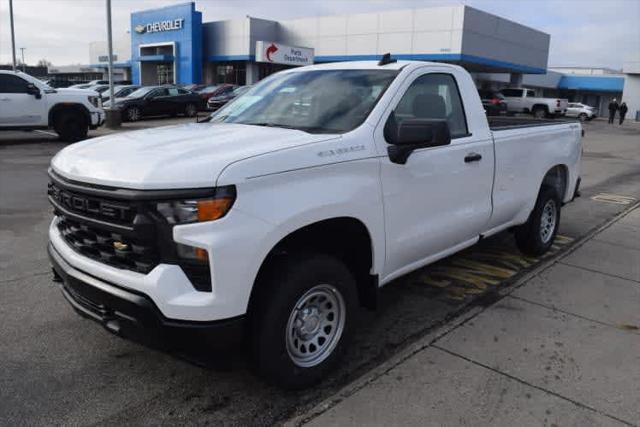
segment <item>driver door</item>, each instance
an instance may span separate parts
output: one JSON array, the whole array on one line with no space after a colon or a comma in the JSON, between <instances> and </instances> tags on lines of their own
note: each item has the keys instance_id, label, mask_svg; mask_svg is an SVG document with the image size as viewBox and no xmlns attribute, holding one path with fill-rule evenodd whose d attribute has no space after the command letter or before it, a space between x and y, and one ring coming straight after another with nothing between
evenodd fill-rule
<instances>
[{"instance_id":1,"label":"driver door","mask_svg":"<svg viewBox=\"0 0 640 427\"><path fill-rule=\"evenodd\" d=\"M493 178L493 143L488 129L475 129L476 134L472 134L467 124L467 119L455 72L426 72L418 70L404 83L377 127L374 136L377 145L385 155L381 161L381 179L384 207L386 242L386 255L384 281L390 280L425 264L477 241L480 233L489 220L492 209L491 197ZM449 145L415 149L404 164L393 163L386 155L388 144L384 137L384 126L392 111L398 122L409 118L445 120L450 128L451 141ZM464 90L476 90L471 81ZM470 105L479 110L480 105Z\"/></svg>"},{"instance_id":2,"label":"driver door","mask_svg":"<svg viewBox=\"0 0 640 427\"><path fill-rule=\"evenodd\" d=\"M148 96L147 100L147 104L144 109L144 114L149 116L169 114L171 107L171 103L168 97L168 88L160 88L155 90Z\"/></svg>"},{"instance_id":3,"label":"driver door","mask_svg":"<svg viewBox=\"0 0 640 427\"><path fill-rule=\"evenodd\" d=\"M42 95L39 99L33 94L28 93L28 88L29 82L17 76L9 74L0 74L0 126L43 126L47 124L47 120L45 120L46 106L46 102Z\"/></svg>"}]
</instances>

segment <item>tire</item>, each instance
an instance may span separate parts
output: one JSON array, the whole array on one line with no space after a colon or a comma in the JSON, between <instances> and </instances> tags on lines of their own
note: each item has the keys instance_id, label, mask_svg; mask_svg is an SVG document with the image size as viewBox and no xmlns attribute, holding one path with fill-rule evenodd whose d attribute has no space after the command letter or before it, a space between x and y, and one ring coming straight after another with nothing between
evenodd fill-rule
<instances>
[{"instance_id":1,"label":"tire","mask_svg":"<svg viewBox=\"0 0 640 427\"><path fill-rule=\"evenodd\" d=\"M559 196L554 188L548 187L542 187L534 208L526 223L516 228L515 235L517 246L524 255L539 256L547 252L552 245L555 239L560 221L561 201Z\"/></svg>"},{"instance_id":2,"label":"tire","mask_svg":"<svg viewBox=\"0 0 640 427\"><path fill-rule=\"evenodd\" d=\"M588 120L588 117L586 113L580 113L578 117L578 119L582 122L584 122Z\"/></svg>"},{"instance_id":3,"label":"tire","mask_svg":"<svg viewBox=\"0 0 640 427\"><path fill-rule=\"evenodd\" d=\"M67 142L76 142L87 138L89 126L85 117L79 111L68 111L66 112L62 112L58 114L54 121L54 129L59 136L60 140Z\"/></svg>"},{"instance_id":4,"label":"tire","mask_svg":"<svg viewBox=\"0 0 640 427\"><path fill-rule=\"evenodd\" d=\"M273 264L260 283L256 307L251 312L251 347L253 360L259 375L272 384L287 389L301 389L321 381L340 359L349 341L356 314L357 304L356 284L350 272L342 262L331 256L319 254L293 255Z\"/></svg>"},{"instance_id":5,"label":"tire","mask_svg":"<svg viewBox=\"0 0 640 427\"><path fill-rule=\"evenodd\" d=\"M547 113L544 107L536 107L534 109L533 107L532 113L535 118L541 119L546 117Z\"/></svg>"},{"instance_id":6,"label":"tire","mask_svg":"<svg viewBox=\"0 0 640 427\"><path fill-rule=\"evenodd\" d=\"M198 109L196 105L191 103L190 103L186 105L184 111L184 115L187 117L194 117L197 115Z\"/></svg>"},{"instance_id":7,"label":"tire","mask_svg":"<svg viewBox=\"0 0 640 427\"><path fill-rule=\"evenodd\" d=\"M139 107L138 107L132 106L134 107L130 107L125 110L124 119L126 119L126 121L133 122L140 120L141 116L141 111Z\"/></svg>"}]
</instances>

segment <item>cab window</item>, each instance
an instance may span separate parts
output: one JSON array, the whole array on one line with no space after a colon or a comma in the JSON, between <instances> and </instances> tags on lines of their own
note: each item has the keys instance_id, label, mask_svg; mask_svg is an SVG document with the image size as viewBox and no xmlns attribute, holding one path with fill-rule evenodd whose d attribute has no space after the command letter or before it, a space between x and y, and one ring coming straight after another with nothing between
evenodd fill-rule
<instances>
[{"instance_id":1,"label":"cab window","mask_svg":"<svg viewBox=\"0 0 640 427\"><path fill-rule=\"evenodd\" d=\"M0 93L27 93L28 82L21 78L13 75L5 74L0 74Z\"/></svg>"},{"instance_id":2,"label":"cab window","mask_svg":"<svg viewBox=\"0 0 640 427\"><path fill-rule=\"evenodd\" d=\"M521 89L504 89L500 91L504 96L509 97L521 97L523 94L523 90Z\"/></svg>"},{"instance_id":3,"label":"cab window","mask_svg":"<svg viewBox=\"0 0 640 427\"><path fill-rule=\"evenodd\" d=\"M466 136L468 132L465 114L457 85L453 76L449 74L426 74L417 78L406 91L395 110L396 120L401 121L407 119L438 119L447 121L452 138Z\"/></svg>"}]
</instances>

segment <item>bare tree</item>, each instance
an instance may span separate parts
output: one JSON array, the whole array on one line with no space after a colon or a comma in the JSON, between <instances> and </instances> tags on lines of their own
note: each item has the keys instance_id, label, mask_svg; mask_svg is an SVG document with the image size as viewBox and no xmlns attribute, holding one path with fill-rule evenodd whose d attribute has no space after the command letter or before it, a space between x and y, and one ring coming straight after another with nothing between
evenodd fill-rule
<instances>
[{"instance_id":1,"label":"bare tree","mask_svg":"<svg viewBox=\"0 0 640 427\"><path fill-rule=\"evenodd\" d=\"M41 59L37 62L37 66L42 67L49 67L53 64L51 62L45 59Z\"/></svg>"}]
</instances>

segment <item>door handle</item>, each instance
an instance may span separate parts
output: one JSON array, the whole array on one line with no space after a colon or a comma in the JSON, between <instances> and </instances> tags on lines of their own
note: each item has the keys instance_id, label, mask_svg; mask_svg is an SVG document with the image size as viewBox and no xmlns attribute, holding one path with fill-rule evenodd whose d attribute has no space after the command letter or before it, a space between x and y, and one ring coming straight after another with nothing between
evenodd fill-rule
<instances>
[{"instance_id":1,"label":"door handle","mask_svg":"<svg viewBox=\"0 0 640 427\"><path fill-rule=\"evenodd\" d=\"M465 163L479 161L482 159L482 155L478 153L469 153L464 159Z\"/></svg>"}]
</instances>

